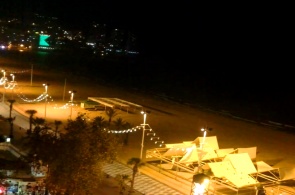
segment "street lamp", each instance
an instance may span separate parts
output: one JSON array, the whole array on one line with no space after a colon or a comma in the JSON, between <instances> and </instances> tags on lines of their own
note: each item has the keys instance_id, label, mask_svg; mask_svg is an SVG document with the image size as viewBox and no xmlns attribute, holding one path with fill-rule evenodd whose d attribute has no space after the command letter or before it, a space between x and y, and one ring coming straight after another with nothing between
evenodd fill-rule
<instances>
[{"instance_id":1,"label":"street lamp","mask_svg":"<svg viewBox=\"0 0 295 195\"><path fill-rule=\"evenodd\" d=\"M144 144L145 131L146 129L145 130L146 123L146 112L142 111L141 114L143 114L143 125L142 123L143 129L142 138L141 149L140 158L142 159Z\"/></svg>"},{"instance_id":2,"label":"street lamp","mask_svg":"<svg viewBox=\"0 0 295 195\"><path fill-rule=\"evenodd\" d=\"M2 102L4 102L5 96L5 89L6 91L5 86L7 80L6 77L6 70L1 70L2 73L3 71L3 78L0 80L2 80L1 83L2 85L3 83L4 89L3 95Z\"/></svg>"},{"instance_id":3,"label":"street lamp","mask_svg":"<svg viewBox=\"0 0 295 195\"><path fill-rule=\"evenodd\" d=\"M200 143L200 147L202 150L205 143L205 140L207 132L208 131L204 128L201 128L202 133L203 131L203 136L202 143Z\"/></svg>"},{"instance_id":4,"label":"street lamp","mask_svg":"<svg viewBox=\"0 0 295 195\"><path fill-rule=\"evenodd\" d=\"M77 92L74 90L68 92L71 94L70 104L71 102L70 108L71 106L70 113L70 120L72 116L72 108L73 104L74 94Z\"/></svg>"},{"instance_id":5,"label":"street lamp","mask_svg":"<svg viewBox=\"0 0 295 195\"><path fill-rule=\"evenodd\" d=\"M193 178L191 190L191 195L202 195L208 192L209 190L210 177L207 175L203 173L199 173L194 175L193 174Z\"/></svg>"},{"instance_id":6,"label":"street lamp","mask_svg":"<svg viewBox=\"0 0 295 195\"><path fill-rule=\"evenodd\" d=\"M11 78L12 76L12 81L9 83L11 83L11 87L10 87L12 91L11 96L13 100L14 91L15 83L14 79L15 81L15 75L14 74L10 74Z\"/></svg>"},{"instance_id":7,"label":"street lamp","mask_svg":"<svg viewBox=\"0 0 295 195\"><path fill-rule=\"evenodd\" d=\"M3 76L5 79L6 75L6 70L2 70L1 72L3 72Z\"/></svg>"},{"instance_id":8,"label":"street lamp","mask_svg":"<svg viewBox=\"0 0 295 195\"><path fill-rule=\"evenodd\" d=\"M212 131L212 128L201 128L201 130L203 133L203 138L200 144L200 150L202 154L199 157L198 167L197 171L198 173L203 172L203 167L202 169L203 164L202 161L204 153L203 148L204 150L205 141L207 133L207 131Z\"/></svg>"},{"instance_id":9,"label":"street lamp","mask_svg":"<svg viewBox=\"0 0 295 195\"><path fill-rule=\"evenodd\" d=\"M47 101L48 92L47 94L48 91L48 88L49 84L47 83L42 85L45 87L45 93L44 91L45 97L45 109L44 120L46 117L46 113Z\"/></svg>"},{"instance_id":10,"label":"street lamp","mask_svg":"<svg viewBox=\"0 0 295 195\"><path fill-rule=\"evenodd\" d=\"M12 78L12 82L14 82L15 75L14 74L10 74L10 75Z\"/></svg>"}]
</instances>

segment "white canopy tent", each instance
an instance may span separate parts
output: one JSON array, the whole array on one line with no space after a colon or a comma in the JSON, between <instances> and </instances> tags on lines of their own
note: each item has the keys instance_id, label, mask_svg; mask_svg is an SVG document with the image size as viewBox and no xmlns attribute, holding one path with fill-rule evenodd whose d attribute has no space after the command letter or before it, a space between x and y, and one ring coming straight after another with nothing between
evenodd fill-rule
<instances>
[{"instance_id":1,"label":"white canopy tent","mask_svg":"<svg viewBox=\"0 0 295 195\"><path fill-rule=\"evenodd\" d=\"M216 177L227 180L229 185L239 188L258 184L259 182L250 174L254 173L258 173L248 153L241 153L239 154L229 154L224 158L222 162L220 162L208 163L209 166L215 177Z\"/></svg>"}]
</instances>

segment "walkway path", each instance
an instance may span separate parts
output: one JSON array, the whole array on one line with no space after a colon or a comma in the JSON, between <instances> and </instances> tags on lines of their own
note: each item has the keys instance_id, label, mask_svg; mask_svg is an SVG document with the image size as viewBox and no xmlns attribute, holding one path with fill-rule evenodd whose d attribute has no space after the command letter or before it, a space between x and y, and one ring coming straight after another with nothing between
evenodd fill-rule
<instances>
[{"instance_id":1,"label":"walkway path","mask_svg":"<svg viewBox=\"0 0 295 195\"><path fill-rule=\"evenodd\" d=\"M137 175L135 179L136 181L134 185L134 191L133 195L142 195L140 194L149 195L168 195L166 194L173 195L181 195L185 194L178 191L164 184L159 181L152 178L152 177L142 173ZM28 129L29 123L27 117L23 115L22 111L15 106L13 112L12 110L12 115L17 117L14 122L14 126L15 132L14 130L15 137L20 137L25 134L25 129ZM118 162L114 162L114 163L106 165L103 169L104 172L114 178L120 174L126 174L130 176L132 175L132 171L131 167L130 167L125 164ZM9 107L7 104L0 102L0 114L4 117L8 117L9 113ZM125 184L130 187L130 182ZM149 168L145 168L145 170L147 169Z\"/></svg>"},{"instance_id":2,"label":"walkway path","mask_svg":"<svg viewBox=\"0 0 295 195\"><path fill-rule=\"evenodd\" d=\"M137 191L145 195L183 195L183 193L181 193L162 183L142 173L141 173L137 175L136 175L135 179L134 188ZM117 177L115 176L125 174L131 177L132 173L132 169L129 167L121 163L117 162L113 162L112 164L108 164L103 168L104 172L112 177ZM130 182L125 183L129 186L130 186Z\"/></svg>"}]
</instances>

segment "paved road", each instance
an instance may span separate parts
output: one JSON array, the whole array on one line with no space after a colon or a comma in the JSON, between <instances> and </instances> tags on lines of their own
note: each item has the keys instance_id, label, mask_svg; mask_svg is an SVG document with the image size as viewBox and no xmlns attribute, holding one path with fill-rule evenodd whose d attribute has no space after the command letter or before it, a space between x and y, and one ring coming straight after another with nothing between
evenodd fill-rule
<instances>
[{"instance_id":1,"label":"paved road","mask_svg":"<svg viewBox=\"0 0 295 195\"><path fill-rule=\"evenodd\" d=\"M17 111L14 108L12 111L12 117L14 117L15 116L16 118L14 122L14 125L18 126L24 129L28 129L29 127L29 119L25 116L21 114ZM10 109L8 105L2 102L0 102L0 115L2 115L4 117L9 117L9 113Z\"/></svg>"},{"instance_id":2,"label":"paved road","mask_svg":"<svg viewBox=\"0 0 295 195\"><path fill-rule=\"evenodd\" d=\"M179 192L164 184L142 173L137 175L136 175L134 187L135 190L145 195L183 195L183 193ZM115 162L111 164L108 164L103 168L104 172L113 177L116 177L116 175L125 174L131 176L132 174L132 169L129 167L123 164L118 162ZM129 186L130 186L130 182L125 183Z\"/></svg>"}]
</instances>

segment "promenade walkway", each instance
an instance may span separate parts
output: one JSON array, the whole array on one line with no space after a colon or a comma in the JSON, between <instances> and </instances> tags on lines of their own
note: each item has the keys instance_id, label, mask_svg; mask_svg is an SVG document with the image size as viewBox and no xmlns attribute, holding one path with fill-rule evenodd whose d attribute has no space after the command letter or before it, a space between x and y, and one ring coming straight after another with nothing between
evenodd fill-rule
<instances>
[{"instance_id":1,"label":"promenade walkway","mask_svg":"<svg viewBox=\"0 0 295 195\"><path fill-rule=\"evenodd\" d=\"M137 174L135 178L134 189L142 194L147 195L183 195L184 193L179 192L164 184L143 173L139 173L141 174ZM111 164L107 164L103 169L104 172L112 177L117 177L115 176L125 174L131 177L132 173L132 171L131 167L126 166L126 165L119 162L114 162ZM126 182L126 185L130 186L130 182Z\"/></svg>"},{"instance_id":2,"label":"promenade walkway","mask_svg":"<svg viewBox=\"0 0 295 195\"><path fill-rule=\"evenodd\" d=\"M133 195L182 195L189 195L190 191L191 183L188 181L184 183L179 182L176 178L168 177L164 175L159 172L149 168L148 166L143 166L145 167L140 168L140 174L136 175L134 187L135 191ZM131 177L132 173L132 169L123 162L115 162L111 164L108 164L103 168L104 172L114 178L119 174L126 174ZM12 115L17 117L14 123L15 132L20 134L25 132L29 125L28 118L24 116L22 112L27 109L20 109L17 107L22 105L18 105L13 107L14 109ZM294 183L291 187L285 186L278 186L270 187L266 188L267 192L276 195L282 194L287 195L295 194ZM0 114L4 117L8 117L9 113L9 107L7 104L0 102ZM225 194L223 190L222 191L214 192L214 194L226 195L230 194L238 194L234 191L226 191ZM242 191L238 193L240 195L249 195L249 192L247 190L244 194ZM130 186L130 182L125 184Z\"/></svg>"},{"instance_id":3,"label":"promenade walkway","mask_svg":"<svg viewBox=\"0 0 295 195\"><path fill-rule=\"evenodd\" d=\"M148 166L142 169L145 173L149 172L150 174L148 175L141 172L140 174L136 175L134 187L135 192L131 195L182 195L187 193L180 192L152 177L152 170L148 170ZM114 161L112 164L108 164L102 169L106 174L114 178L118 175L122 174L126 174L131 177L132 173L132 168L127 165L123 163ZM23 113L20 112L22 111L15 106L12 112L13 116L16 116L16 120L14 121L15 137L21 137L25 132L28 127L29 122L27 117L23 116ZM0 102L0 114L4 117L8 117L9 113L9 107L7 104ZM130 187L130 182L126 182L126 185ZM158 177L157 174L153 176Z\"/></svg>"}]
</instances>

